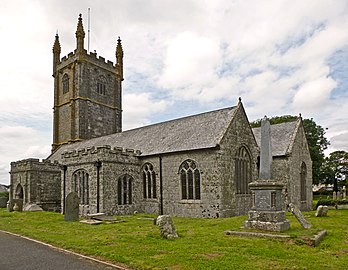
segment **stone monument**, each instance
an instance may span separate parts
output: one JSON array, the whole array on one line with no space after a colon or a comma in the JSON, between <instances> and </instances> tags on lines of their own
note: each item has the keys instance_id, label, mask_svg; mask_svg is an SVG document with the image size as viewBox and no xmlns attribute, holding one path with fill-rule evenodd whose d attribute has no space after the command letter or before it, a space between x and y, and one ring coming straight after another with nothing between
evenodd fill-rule
<instances>
[{"instance_id":1,"label":"stone monument","mask_svg":"<svg viewBox=\"0 0 348 270\"><path fill-rule=\"evenodd\" d=\"M249 184L249 187L251 191L252 199L252 207L248 214L248 219L244 224L244 228L249 229L256 229L268 231L276 231L278 232L288 230L291 224L286 219L286 213L283 202L282 191L284 184L272 179L272 151L271 138L270 123L266 116L261 120L261 133L260 166L259 179Z\"/></svg>"},{"instance_id":2,"label":"stone monument","mask_svg":"<svg viewBox=\"0 0 348 270\"><path fill-rule=\"evenodd\" d=\"M77 193L73 192L72 192L67 195L65 203L65 211L64 220L67 221L78 221L79 219L79 201L80 201Z\"/></svg>"},{"instance_id":3,"label":"stone monument","mask_svg":"<svg viewBox=\"0 0 348 270\"><path fill-rule=\"evenodd\" d=\"M171 239L176 238L178 238L178 234L177 233L173 222L171 216L167 215L159 215L156 220L156 224L160 229L160 233L163 238Z\"/></svg>"}]
</instances>

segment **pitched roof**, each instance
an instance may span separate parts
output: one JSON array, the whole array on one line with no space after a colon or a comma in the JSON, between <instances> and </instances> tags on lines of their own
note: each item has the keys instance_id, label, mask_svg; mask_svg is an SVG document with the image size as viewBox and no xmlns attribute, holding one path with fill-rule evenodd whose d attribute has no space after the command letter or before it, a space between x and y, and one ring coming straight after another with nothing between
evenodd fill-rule
<instances>
[{"instance_id":1,"label":"pitched roof","mask_svg":"<svg viewBox=\"0 0 348 270\"><path fill-rule=\"evenodd\" d=\"M141 151L143 157L144 156L182 151L212 148L217 146L220 142L234 116L237 106L232 107L168 121L105 136L65 145L63 145L54 152L48 159L53 160L59 160L63 152L96 146L110 145L112 147L122 147Z\"/></svg>"},{"instance_id":2,"label":"pitched roof","mask_svg":"<svg viewBox=\"0 0 348 270\"><path fill-rule=\"evenodd\" d=\"M271 125L271 133L272 155L274 156L283 156L289 154L291 151L294 138L299 124L299 120L277 124ZM261 143L261 128L252 128L258 147Z\"/></svg>"}]
</instances>

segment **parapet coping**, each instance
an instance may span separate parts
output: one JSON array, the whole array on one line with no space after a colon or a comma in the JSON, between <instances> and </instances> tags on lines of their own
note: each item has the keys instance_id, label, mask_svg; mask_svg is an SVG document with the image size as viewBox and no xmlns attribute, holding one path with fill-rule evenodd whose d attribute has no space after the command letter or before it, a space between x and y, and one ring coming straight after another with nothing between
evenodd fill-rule
<instances>
[{"instance_id":1,"label":"parapet coping","mask_svg":"<svg viewBox=\"0 0 348 270\"><path fill-rule=\"evenodd\" d=\"M101 56L98 57L97 54L92 52L88 53L87 50L84 50L84 56L88 59L94 60L99 63L107 66L111 68L115 68L116 66L112 61L108 60ZM61 58L61 60L59 64L61 64L67 61L72 58L76 55L76 50L73 52L71 52L67 55Z\"/></svg>"}]
</instances>

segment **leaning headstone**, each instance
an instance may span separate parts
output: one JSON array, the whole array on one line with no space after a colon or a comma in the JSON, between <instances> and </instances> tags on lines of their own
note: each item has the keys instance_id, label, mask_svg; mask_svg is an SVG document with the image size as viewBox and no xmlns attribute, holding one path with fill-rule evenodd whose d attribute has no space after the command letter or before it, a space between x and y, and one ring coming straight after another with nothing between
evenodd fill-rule
<instances>
[{"instance_id":1,"label":"leaning headstone","mask_svg":"<svg viewBox=\"0 0 348 270\"><path fill-rule=\"evenodd\" d=\"M167 215L160 215L156 220L156 224L160 229L160 233L163 238L169 239L178 238L178 235L174 226L171 216Z\"/></svg>"},{"instance_id":2,"label":"leaning headstone","mask_svg":"<svg viewBox=\"0 0 348 270\"><path fill-rule=\"evenodd\" d=\"M72 192L68 194L65 201L65 211L64 220L67 221L78 221L79 219L79 198L77 193L73 192Z\"/></svg>"},{"instance_id":3,"label":"leaning headstone","mask_svg":"<svg viewBox=\"0 0 348 270\"><path fill-rule=\"evenodd\" d=\"M328 206L325 206L321 205L319 206L318 206L315 216L318 217L322 217L327 216L328 210Z\"/></svg>"},{"instance_id":4,"label":"leaning headstone","mask_svg":"<svg viewBox=\"0 0 348 270\"><path fill-rule=\"evenodd\" d=\"M289 209L295 216L299 222L302 226L302 227L306 229L310 229L311 228L311 224L307 221L298 207L292 203L289 203L288 205Z\"/></svg>"}]
</instances>

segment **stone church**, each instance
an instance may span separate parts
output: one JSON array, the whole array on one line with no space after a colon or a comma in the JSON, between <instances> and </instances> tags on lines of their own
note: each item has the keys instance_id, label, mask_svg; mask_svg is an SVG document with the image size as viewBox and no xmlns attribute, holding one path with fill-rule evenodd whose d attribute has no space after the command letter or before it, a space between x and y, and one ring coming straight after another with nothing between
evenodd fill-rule
<instances>
[{"instance_id":1,"label":"stone church","mask_svg":"<svg viewBox=\"0 0 348 270\"><path fill-rule=\"evenodd\" d=\"M86 51L84 47L85 34L81 15L79 16L76 33L76 49L61 59L61 49L58 36L56 34L53 51L54 105L52 154L46 160L28 159L11 163L11 179L10 202L20 202L25 205L36 204L46 210L64 212L65 198L71 192L76 192L80 200L80 215L101 212L117 215L138 212L189 217L205 217L209 218L226 217L246 214L251 205L251 196L248 184L258 178L258 170L260 130L251 128L241 100L235 106L125 131L122 131L122 107L123 51L120 38L118 39L115 52L116 58L115 64L94 53ZM286 193L289 199L303 210L311 210L312 165L301 117L296 121L271 126L273 150L273 178L286 184Z\"/></svg>"}]
</instances>

